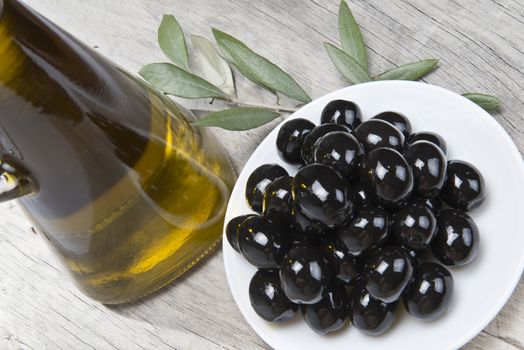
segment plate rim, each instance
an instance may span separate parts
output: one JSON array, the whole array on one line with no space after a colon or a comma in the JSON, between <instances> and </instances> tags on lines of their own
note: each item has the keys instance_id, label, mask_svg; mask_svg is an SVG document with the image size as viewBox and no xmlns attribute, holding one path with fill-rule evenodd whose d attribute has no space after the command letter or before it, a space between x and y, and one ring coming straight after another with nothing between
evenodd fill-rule
<instances>
[{"instance_id":1,"label":"plate rim","mask_svg":"<svg viewBox=\"0 0 524 350\"><path fill-rule=\"evenodd\" d=\"M452 98L460 98L464 102L469 103L471 108L475 109L484 122L491 124L503 137L507 145L512 151L512 156L519 160L517 167L520 168L520 172L524 175L524 161L516 144L504 128L486 111L472 101L461 95L455 92L440 86L422 82L395 80L385 80L383 81L374 81L353 85L338 89L323 95L306 104L284 119L278 124L264 137L245 163L238 175L239 178L251 160L257 154L261 144L271 135L278 132L282 124L291 119L297 118L296 114L300 114L300 112L312 103L317 103L321 100L327 100L331 96L344 92L349 92L356 87L360 87L365 85L389 86L408 85L434 89L442 93L447 94ZM524 251L520 258L520 265L516 267L511 280L507 285L502 297L494 305L486 317L468 332L466 332L451 345L449 349L458 349L467 343L480 333L497 316L508 301L516 288L524 272ZM230 270L227 267L229 264L225 247L229 244L225 232L226 223L224 223L222 242L223 248L223 262L229 289L237 307L253 331L267 344L272 348L276 349L275 345L257 330L249 314L239 306L239 297L235 289L231 287L233 284ZM229 200L226 210L226 217L230 210L231 200ZM241 184L237 181L231 193ZM230 246L230 251L234 251Z\"/></svg>"}]
</instances>

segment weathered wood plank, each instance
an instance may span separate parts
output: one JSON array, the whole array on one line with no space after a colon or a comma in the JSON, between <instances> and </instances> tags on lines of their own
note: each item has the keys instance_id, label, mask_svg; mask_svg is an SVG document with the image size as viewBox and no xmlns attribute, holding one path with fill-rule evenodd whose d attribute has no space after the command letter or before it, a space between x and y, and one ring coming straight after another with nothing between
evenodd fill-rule
<instances>
[{"instance_id":1,"label":"weathered wood plank","mask_svg":"<svg viewBox=\"0 0 524 350\"><path fill-rule=\"evenodd\" d=\"M0 249L4 258L0 268L0 349L218 349L262 349L266 347L243 320L228 291L220 252L214 255L179 281L141 302L133 305L107 308L90 301L75 289L40 237L31 233L29 224L14 204L0 205L3 214L0 220ZM186 1L180 0L130 1L116 0L27 0L31 5L78 37L130 71L135 72L145 63L166 60L155 42L157 26L163 13L174 13L187 33L195 33L211 38L210 27L216 27L238 36L258 52L269 57L295 77L314 98L346 85L329 62L322 45L323 41L338 43L336 20L338 1L267 0L251 2L232 0L218 2L211 0ZM362 29L369 51L371 71L377 73L392 66L428 57L441 58L441 67L425 80L460 92L477 91L495 94L502 97L504 109L494 116L512 136L520 150L524 150L524 123L522 115L524 96L524 6L517 0L446 1L430 2L419 0L391 2L357 0L349 3ZM520 286L502 312L466 349L524 349L524 282ZM257 130L240 133L216 131L239 171L259 142L277 122ZM241 100L274 103L274 96L239 77L237 81ZM187 107L209 108L208 102L183 100Z\"/></svg>"}]
</instances>

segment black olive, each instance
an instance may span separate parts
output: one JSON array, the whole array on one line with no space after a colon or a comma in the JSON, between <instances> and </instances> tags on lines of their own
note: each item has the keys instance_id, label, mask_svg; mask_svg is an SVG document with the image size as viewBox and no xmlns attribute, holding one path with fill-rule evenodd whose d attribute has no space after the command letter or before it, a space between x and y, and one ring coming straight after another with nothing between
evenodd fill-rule
<instances>
[{"instance_id":1,"label":"black olive","mask_svg":"<svg viewBox=\"0 0 524 350\"><path fill-rule=\"evenodd\" d=\"M263 214L268 220L278 225L285 226L290 226L292 221L292 188L291 184L293 178L289 176L283 176L270 183L266 188L263 199Z\"/></svg>"},{"instance_id":2,"label":"black olive","mask_svg":"<svg viewBox=\"0 0 524 350\"><path fill-rule=\"evenodd\" d=\"M226 226L226 236L229 243L233 248L235 251L240 252L239 250L238 243L238 236L237 234L239 225L247 218L254 215L252 214L247 214L249 215L244 215L238 216L230 220Z\"/></svg>"},{"instance_id":3,"label":"black olive","mask_svg":"<svg viewBox=\"0 0 524 350\"><path fill-rule=\"evenodd\" d=\"M353 256L348 252L346 247L339 240L336 236L326 239L322 245L322 249L324 257L327 261L333 276L344 282L349 283L360 275L363 267L363 262L360 258Z\"/></svg>"},{"instance_id":4,"label":"black olive","mask_svg":"<svg viewBox=\"0 0 524 350\"><path fill-rule=\"evenodd\" d=\"M301 149L301 155L303 160L305 164L310 164L314 162L314 154L315 146L318 140L323 136L331 132L339 131L344 132L351 132L346 126L338 124L329 123L317 126L305 137Z\"/></svg>"},{"instance_id":5,"label":"black olive","mask_svg":"<svg viewBox=\"0 0 524 350\"><path fill-rule=\"evenodd\" d=\"M264 164L255 169L249 177L247 181L245 195L249 206L255 211L261 213L262 211L262 205L264 193L267 186L276 179L288 175L287 171L279 165L275 164Z\"/></svg>"},{"instance_id":6,"label":"black olive","mask_svg":"<svg viewBox=\"0 0 524 350\"><path fill-rule=\"evenodd\" d=\"M418 133L413 133L408 139L406 142L406 146L408 146L418 141L428 141L433 143L439 147L446 156L447 152L447 146L445 141L439 134L432 132L416 132Z\"/></svg>"},{"instance_id":7,"label":"black olive","mask_svg":"<svg viewBox=\"0 0 524 350\"><path fill-rule=\"evenodd\" d=\"M428 247L436 232L436 218L433 210L423 203L417 202L412 202L395 212L393 216L392 234L398 244L404 245L405 247L416 250L422 250Z\"/></svg>"},{"instance_id":8,"label":"black olive","mask_svg":"<svg viewBox=\"0 0 524 350\"><path fill-rule=\"evenodd\" d=\"M435 320L441 317L446 313L450 306L452 297L454 284L452 275L446 268L439 264L433 263L424 263L419 266L416 271L413 284L403 297L403 301L407 311L413 316L419 319L426 320Z\"/></svg>"},{"instance_id":9,"label":"black olive","mask_svg":"<svg viewBox=\"0 0 524 350\"><path fill-rule=\"evenodd\" d=\"M479 206L485 200L484 181L483 177L477 168L471 164L463 161L452 160L448 162L447 175L441 194L442 199L450 206L463 211L467 211Z\"/></svg>"},{"instance_id":10,"label":"black olive","mask_svg":"<svg viewBox=\"0 0 524 350\"><path fill-rule=\"evenodd\" d=\"M387 111L379 114L371 119L378 119L386 121L390 123L400 130L405 137L409 137L412 131L412 127L410 122L408 118L404 115L397 112Z\"/></svg>"},{"instance_id":11,"label":"black olive","mask_svg":"<svg viewBox=\"0 0 524 350\"><path fill-rule=\"evenodd\" d=\"M354 202L353 195L347 183L338 172L329 166L318 164L312 164L299 170L294 177L292 184L293 197L297 210L313 221L318 221L326 226L331 228L343 225L349 221L353 212Z\"/></svg>"},{"instance_id":12,"label":"black olive","mask_svg":"<svg viewBox=\"0 0 524 350\"><path fill-rule=\"evenodd\" d=\"M374 298L390 303L398 300L401 295L411 282L413 274L413 269L412 262L405 249L397 246L386 246L378 249L371 254L366 261L363 273L363 277L368 291Z\"/></svg>"},{"instance_id":13,"label":"black olive","mask_svg":"<svg viewBox=\"0 0 524 350\"><path fill-rule=\"evenodd\" d=\"M292 227L294 232L299 236L304 236L299 240L302 241L302 239L307 240L317 238L319 238L324 235L328 228L324 225L318 222L314 222L314 221L308 218L303 214L294 206L292 213Z\"/></svg>"},{"instance_id":14,"label":"black olive","mask_svg":"<svg viewBox=\"0 0 524 350\"><path fill-rule=\"evenodd\" d=\"M377 336L387 331L392 326L395 321L395 311L397 306L397 302L391 303L385 303L372 297L366 289L364 284L360 283L353 288L350 297L350 313L349 315L354 327L370 335Z\"/></svg>"},{"instance_id":15,"label":"black olive","mask_svg":"<svg viewBox=\"0 0 524 350\"><path fill-rule=\"evenodd\" d=\"M297 118L288 121L282 125L278 133L276 144L278 152L282 159L293 164L300 164L304 162L301 155L301 150L304 139L311 131L315 126L315 124L308 120L301 118Z\"/></svg>"},{"instance_id":16,"label":"black olive","mask_svg":"<svg viewBox=\"0 0 524 350\"><path fill-rule=\"evenodd\" d=\"M278 268L284 255L289 248L289 234L270 222L265 218L261 216L252 216L244 220L240 225L238 229L238 236L239 250L247 261L253 265L260 268Z\"/></svg>"},{"instance_id":17,"label":"black olive","mask_svg":"<svg viewBox=\"0 0 524 350\"><path fill-rule=\"evenodd\" d=\"M353 194L354 192L355 203L356 209L360 209L364 207L372 204L370 199L368 195L365 191L360 183L360 181L352 186Z\"/></svg>"},{"instance_id":18,"label":"black olive","mask_svg":"<svg viewBox=\"0 0 524 350\"><path fill-rule=\"evenodd\" d=\"M446 176L447 164L444 153L433 143L426 141L417 141L409 146L404 156L409 165L412 167L414 180L414 190L417 195L425 198L437 196L442 188Z\"/></svg>"},{"instance_id":19,"label":"black olive","mask_svg":"<svg viewBox=\"0 0 524 350\"><path fill-rule=\"evenodd\" d=\"M294 318L299 306L293 303L285 296L280 283L279 273L277 269L259 269L252 278L249 287L249 295L251 304L255 312L263 319L270 322L280 323L285 322Z\"/></svg>"},{"instance_id":20,"label":"black olive","mask_svg":"<svg viewBox=\"0 0 524 350\"><path fill-rule=\"evenodd\" d=\"M393 208L398 207L407 202L413 191L414 180L411 168L400 153L390 148L378 148L365 155L363 159L359 174L362 186L368 195L375 201L388 208Z\"/></svg>"},{"instance_id":21,"label":"black olive","mask_svg":"<svg viewBox=\"0 0 524 350\"><path fill-rule=\"evenodd\" d=\"M421 264L425 254L426 250L415 250L411 248L403 246L399 246L407 253L411 260L413 266L415 270ZM396 242L393 243L397 244Z\"/></svg>"},{"instance_id":22,"label":"black olive","mask_svg":"<svg viewBox=\"0 0 524 350\"><path fill-rule=\"evenodd\" d=\"M388 122L378 119L371 119L364 122L355 130L355 135L357 139L362 145L365 151L368 152L381 147L388 147L396 150L400 152L404 149L404 136L400 130Z\"/></svg>"},{"instance_id":23,"label":"black olive","mask_svg":"<svg viewBox=\"0 0 524 350\"><path fill-rule=\"evenodd\" d=\"M314 158L315 162L332 166L349 180L355 179L358 175L358 169L364 152L362 147L354 136L346 132L342 132L331 132L325 135L318 140L315 147Z\"/></svg>"},{"instance_id":24,"label":"black olive","mask_svg":"<svg viewBox=\"0 0 524 350\"><path fill-rule=\"evenodd\" d=\"M330 123L335 123L343 125L348 127L351 131L355 129L361 122L361 112L358 106L354 103L350 101L342 100L335 100L328 103L323 110L321 114L321 124Z\"/></svg>"},{"instance_id":25,"label":"black olive","mask_svg":"<svg viewBox=\"0 0 524 350\"><path fill-rule=\"evenodd\" d=\"M442 210L437 217L437 233L431 245L432 251L436 258L445 265L454 266L464 265L474 260L478 254L479 248L479 234L477 226L471 217L465 213L455 209Z\"/></svg>"},{"instance_id":26,"label":"black olive","mask_svg":"<svg viewBox=\"0 0 524 350\"><path fill-rule=\"evenodd\" d=\"M313 247L297 246L287 252L282 261L280 268L280 278L282 287L287 297L292 301L296 303L313 304L320 301L326 290L331 277L329 269L320 252Z\"/></svg>"},{"instance_id":27,"label":"black olive","mask_svg":"<svg viewBox=\"0 0 524 350\"><path fill-rule=\"evenodd\" d=\"M411 199L410 198L410 202L406 204L417 203L423 204L430 208L436 216L439 213L442 208L442 203L439 196L436 197L430 198L425 198L415 197Z\"/></svg>"},{"instance_id":28,"label":"black olive","mask_svg":"<svg viewBox=\"0 0 524 350\"><path fill-rule=\"evenodd\" d=\"M358 212L356 217L349 225L338 228L337 233L341 241L345 246L350 254L356 256L365 255L372 250L381 245L387 240L390 227L388 214L383 208L368 206L363 208Z\"/></svg>"},{"instance_id":29,"label":"black olive","mask_svg":"<svg viewBox=\"0 0 524 350\"><path fill-rule=\"evenodd\" d=\"M301 311L304 319L308 326L317 333L323 335L339 330L343 327L347 319L349 311L349 298L345 288L341 285L335 284L329 288L320 301L314 304L307 304L301 305Z\"/></svg>"}]
</instances>

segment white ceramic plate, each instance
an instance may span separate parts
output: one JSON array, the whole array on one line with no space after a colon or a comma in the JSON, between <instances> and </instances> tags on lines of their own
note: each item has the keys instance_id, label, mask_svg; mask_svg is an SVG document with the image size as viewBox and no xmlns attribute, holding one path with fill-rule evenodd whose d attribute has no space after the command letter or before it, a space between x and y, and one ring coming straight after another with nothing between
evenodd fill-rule
<instances>
[{"instance_id":1,"label":"white ceramic plate","mask_svg":"<svg viewBox=\"0 0 524 350\"><path fill-rule=\"evenodd\" d=\"M250 305L248 290L250 279L257 270L231 248L224 234L224 264L230 288L238 307L249 324L264 341L275 349L291 350L348 349L370 350L375 349L436 349L440 350L457 349L478 334L496 315L507 301L518 282L524 267L524 164L518 149L504 130L491 116L475 104L455 93L439 87L422 83L392 81L360 84L339 90L315 100L294 113L290 118L306 118L318 125L321 111L328 102L335 99L347 99L355 102L361 107L364 121L383 111L390 110L402 112L409 117L414 131L434 131L443 136L448 144L448 159L459 159L471 162L481 171L485 178L487 198L483 205L470 213L480 229L480 252L478 258L468 266L452 269L455 283L455 290L451 309L444 317L434 322L422 322L414 319L402 310L398 314L397 321L387 333L378 337L367 336L350 326L334 335L320 336L312 332L298 314L297 320L285 325L273 325L259 318ZM249 159L240 175L232 193L225 218L226 222L236 216L250 212L244 197L245 185L248 177L255 168L265 163L280 163L294 176L296 168L285 163L278 156L275 144L280 124L263 141Z\"/></svg>"}]
</instances>

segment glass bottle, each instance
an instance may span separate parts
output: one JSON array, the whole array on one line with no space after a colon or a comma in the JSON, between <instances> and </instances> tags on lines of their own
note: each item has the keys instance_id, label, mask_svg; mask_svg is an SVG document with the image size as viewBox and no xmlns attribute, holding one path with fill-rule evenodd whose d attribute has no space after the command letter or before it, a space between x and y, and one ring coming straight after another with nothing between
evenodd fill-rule
<instances>
[{"instance_id":1,"label":"glass bottle","mask_svg":"<svg viewBox=\"0 0 524 350\"><path fill-rule=\"evenodd\" d=\"M165 285L190 268L214 248L221 234L225 209L235 176L229 161L214 138L204 130L191 127L191 114L93 51L51 22L17 0L0 0L0 201L18 198L24 211L61 259L83 292L101 303L114 304L134 300Z\"/></svg>"}]
</instances>

